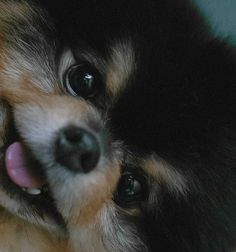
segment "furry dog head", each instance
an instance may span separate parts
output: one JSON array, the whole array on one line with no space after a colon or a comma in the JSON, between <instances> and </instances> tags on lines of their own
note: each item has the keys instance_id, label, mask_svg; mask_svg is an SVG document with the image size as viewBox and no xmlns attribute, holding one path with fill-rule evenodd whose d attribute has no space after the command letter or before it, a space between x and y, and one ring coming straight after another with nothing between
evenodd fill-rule
<instances>
[{"instance_id":1,"label":"furry dog head","mask_svg":"<svg viewBox=\"0 0 236 252\"><path fill-rule=\"evenodd\" d=\"M236 235L236 203L235 146L236 110L235 97L236 69L235 52L223 42L213 38L191 6L183 0L124 0L116 1L112 0L58 2L44 1L49 13L31 3L23 1L1 1L0 6L0 79L2 103L2 160L0 202L11 213L55 232L68 232L70 247L75 251L123 251L127 252L162 251L233 251Z\"/></svg>"}]
</instances>

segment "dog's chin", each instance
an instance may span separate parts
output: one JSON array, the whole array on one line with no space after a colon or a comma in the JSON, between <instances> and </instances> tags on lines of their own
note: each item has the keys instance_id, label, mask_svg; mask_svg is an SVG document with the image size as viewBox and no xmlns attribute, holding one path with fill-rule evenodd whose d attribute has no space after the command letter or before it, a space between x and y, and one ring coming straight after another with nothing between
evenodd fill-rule
<instances>
[{"instance_id":1,"label":"dog's chin","mask_svg":"<svg viewBox=\"0 0 236 252\"><path fill-rule=\"evenodd\" d=\"M10 147L15 144L22 145L24 144L18 140L21 138L15 134L11 134L5 145L1 150L0 163L1 166L0 171L0 205L12 214L23 219L52 231L61 233L64 232L64 223L62 218L55 205L54 199L51 195L47 182L42 174L38 174L34 173L35 180L39 179L36 176L39 176L42 184L38 188L34 187L25 187L16 182L9 174L7 167L7 153ZM34 158L29 149L27 149L27 155L25 155L26 160L29 170L35 171L36 166L41 171L39 162Z\"/></svg>"}]
</instances>

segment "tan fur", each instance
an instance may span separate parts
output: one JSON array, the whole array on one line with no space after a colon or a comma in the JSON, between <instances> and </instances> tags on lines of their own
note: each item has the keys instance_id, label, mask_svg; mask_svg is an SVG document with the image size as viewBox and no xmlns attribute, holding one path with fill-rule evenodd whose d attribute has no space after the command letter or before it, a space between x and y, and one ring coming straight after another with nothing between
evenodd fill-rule
<instances>
[{"instance_id":1,"label":"tan fur","mask_svg":"<svg viewBox=\"0 0 236 252\"><path fill-rule=\"evenodd\" d=\"M76 213L76 207L74 210L74 214L73 212L72 217L69 221L70 225L77 225L81 227L85 227L93 222L96 222L96 219L100 210L103 208L106 203L112 200L113 194L112 194L117 184L119 176L120 164L115 164L117 165L109 166L109 167L108 171L102 176L98 179L97 179L95 184L91 186L90 187L88 192L87 190L85 197L86 197L83 202L84 203L79 215L78 214L78 210ZM74 219L77 220L73 223L70 223Z\"/></svg>"},{"instance_id":2,"label":"tan fur","mask_svg":"<svg viewBox=\"0 0 236 252\"><path fill-rule=\"evenodd\" d=\"M11 215L6 212L2 209L0 211L0 251L3 252L61 252L70 251L66 247L66 239L61 237L56 237L55 234L51 234L48 232L38 227Z\"/></svg>"},{"instance_id":3,"label":"tan fur","mask_svg":"<svg viewBox=\"0 0 236 252\"><path fill-rule=\"evenodd\" d=\"M116 97L120 93L127 83L128 79L132 74L135 70L135 55L130 41L125 41L127 42L121 42L114 45L111 49L111 56L110 60L108 64L106 78L106 86L107 90L110 94L112 96Z\"/></svg>"},{"instance_id":4,"label":"tan fur","mask_svg":"<svg viewBox=\"0 0 236 252\"><path fill-rule=\"evenodd\" d=\"M143 162L143 166L145 171L160 184L165 186L169 188L172 191L178 194L178 193L185 194L187 193L189 189L186 176L180 173L164 160L156 155L153 155L147 159Z\"/></svg>"},{"instance_id":5,"label":"tan fur","mask_svg":"<svg viewBox=\"0 0 236 252\"><path fill-rule=\"evenodd\" d=\"M21 1L17 2L11 1L7 1L1 0L3 1L0 1L0 46L1 57L5 56L4 55L4 52L8 46L7 42L9 42L8 37L13 35L12 32L12 28L13 26L17 26L17 22L20 20L24 20L26 21L31 19L33 14L33 10L30 7L28 3Z\"/></svg>"},{"instance_id":6,"label":"tan fur","mask_svg":"<svg viewBox=\"0 0 236 252\"><path fill-rule=\"evenodd\" d=\"M33 11L32 13L32 8L30 8L29 4L23 1L15 2L17 1L1 1L0 4L0 12L1 20L15 20L15 22L20 19L27 20L32 17ZM2 23L1 21L0 24Z\"/></svg>"}]
</instances>

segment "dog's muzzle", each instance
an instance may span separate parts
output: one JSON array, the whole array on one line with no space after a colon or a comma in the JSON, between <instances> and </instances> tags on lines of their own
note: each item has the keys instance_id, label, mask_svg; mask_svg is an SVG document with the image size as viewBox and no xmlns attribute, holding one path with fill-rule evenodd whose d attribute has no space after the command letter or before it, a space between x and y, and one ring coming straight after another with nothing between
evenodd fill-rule
<instances>
[{"instance_id":1,"label":"dog's muzzle","mask_svg":"<svg viewBox=\"0 0 236 252\"><path fill-rule=\"evenodd\" d=\"M76 172L87 173L93 170L96 166L98 162L101 153L99 143L94 133L92 133L86 130L76 126L68 126L60 130L57 137L55 148L55 158L58 163L71 170Z\"/></svg>"}]
</instances>

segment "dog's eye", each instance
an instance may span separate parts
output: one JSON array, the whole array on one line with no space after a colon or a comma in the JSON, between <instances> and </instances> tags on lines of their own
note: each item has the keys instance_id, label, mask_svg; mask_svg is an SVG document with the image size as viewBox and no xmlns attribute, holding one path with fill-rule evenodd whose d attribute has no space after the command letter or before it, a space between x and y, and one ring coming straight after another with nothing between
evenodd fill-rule
<instances>
[{"instance_id":1,"label":"dog's eye","mask_svg":"<svg viewBox=\"0 0 236 252\"><path fill-rule=\"evenodd\" d=\"M125 207L133 206L134 205L145 199L145 198L147 194L147 186L145 178L142 175L130 172L125 172L121 177L119 182L118 185L117 190L114 197L114 201L119 205Z\"/></svg>"},{"instance_id":2,"label":"dog's eye","mask_svg":"<svg viewBox=\"0 0 236 252\"><path fill-rule=\"evenodd\" d=\"M97 95L101 85L101 78L97 70L92 67L91 65L87 64L77 64L79 65L74 65L69 68L66 72L64 76L64 84L66 89L68 93L74 96L80 96L86 99L92 98Z\"/></svg>"}]
</instances>

